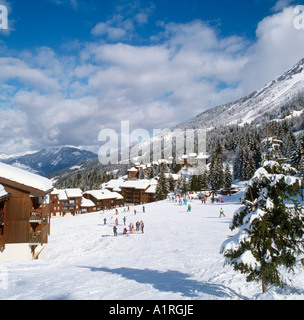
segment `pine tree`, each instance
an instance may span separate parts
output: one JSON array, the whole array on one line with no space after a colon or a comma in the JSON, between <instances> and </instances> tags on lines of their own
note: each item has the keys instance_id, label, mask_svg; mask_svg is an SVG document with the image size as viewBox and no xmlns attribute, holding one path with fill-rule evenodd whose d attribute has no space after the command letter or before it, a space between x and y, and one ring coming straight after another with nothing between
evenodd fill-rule
<instances>
[{"instance_id":1,"label":"pine tree","mask_svg":"<svg viewBox=\"0 0 304 320\"><path fill-rule=\"evenodd\" d=\"M139 180L145 179L145 172L142 168L139 174L139 178L138 176Z\"/></svg>"},{"instance_id":2,"label":"pine tree","mask_svg":"<svg viewBox=\"0 0 304 320\"><path fill-rule=\"evenodd\" d=\"M166 179L165 176L164 170L162 170L160 174L158 183L157 185L155 194L155 198L157 201L164 200L167 198L169 191L169 187Z\"/></svg>"},{"instance_id":3,"label":"pine tree","mask_svg":"<svg viewBox=\"0 0 304 320\"><path fill-rule=\"evenodd\" d=\"M149 171L148 176L149 179L153 179L155 175L153 167L150 167Z\"/></svg>"},{"instance_id":4,"label":"pine tree","mask_svg":"<svg viewBox=\"0 0 304 320\"><path fill-rule=\"evenodd\" d=\"M208 187L207 174L205 170L202 175L199 176L201 187L201 189L207 189Z\"/></svg>"},{"instance_id":5,"label":"pine tree","mask_svg":"<svg viewBox=\"0 0 304 320\"><path fill-rule=\"evenodd\" d=\"M169 191L172 191L172 193L175 189L175 182L173 177L170 173L169 182L168 180L169 186Z\"/></svg>"},{"instance_id":6,"label":"pine tree","mask_svg":"<svg viewBox=\"0 0 304 320\"><path fill-rule=\"evenodd\" d=\"M229 190L231 188L232 182L232 177L229 164L227 163L225 168L224 177L224 188Z\"/></svg>"},{"instance_id":7,"label":"pine tree","mask_svg":"<svg viewBox=\"0 0 304 320\"><path fill-rule=\"evenodd\" d=\"M298 140L297 146L295 150L292 155L291 160L291 164L295 166L298 171L302 181L301 180L301 184L302 202L304 197L303 191L304 187L304 134L302 133Z\"/></svg>"},{"instance_id":8,"label":"pine tree","mask_svg":"<svg viewBox=\"0 0 304 320\"><path fill-rule=\"evenodd\" d=\"M188 187L186 178L183 174L179 180L178 185L178 186L182 194L186 193L188 191Z\"/></svg>"},{"instance_id":9,"label":"pine tree","mask_svg":"<svg viewBox=\"0 0 304 320\"><path fill-rule=\"evenodd\" d=\"M248 185L241 208L235 212L230 230L239 229L238 233L224 242L221 248L221 252L226 258L226 263L233 265L235 270L247 274L247 281L262 281L262 292L267 292L269 284L283 286L284 282L278 268L283 265L289 271L293 271L297 257L304 252L304 231L303 227L304 219L301 206L293 197L299 193L299 179L294 176L295 170L290 165L283 163L279 150L280 141L271 138L264 140L265 150L263 157L262 167L257 170ZM292 201L294 206L286 207L286 201ZM304 259L301 259L302 265L304 265Z\"/></svg>"},{"instance_id":10,"label":"pine tree","mask_svg":"<svg viewBox=\"0 0 304 320\"><path fill-rule=\"evenodd\" d=\"M217 140L215 150L212 155L209 172L209 178L210 184L212 189L217 190L219 190L223 185L223 152L221 144L219 140Z\"/></svg>"}]
</instances>

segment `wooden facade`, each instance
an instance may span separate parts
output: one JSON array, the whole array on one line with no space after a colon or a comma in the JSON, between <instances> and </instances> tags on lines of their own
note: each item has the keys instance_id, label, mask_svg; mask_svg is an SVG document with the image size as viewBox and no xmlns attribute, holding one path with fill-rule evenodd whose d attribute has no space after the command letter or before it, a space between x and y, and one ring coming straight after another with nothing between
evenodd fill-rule
<instances>
[{"instance_id":1,"label":"wooden facade","mask_svg":"<svg viewBox=\"0 0 304 320\"><path fill-rule=\"evenodd\" d=\"M96 205L97 211L103 210L124 206L125 201L123 197L118 193L116 192L112 192L108 190L90 190L92 191L88 191L83 194L83 197L90 200Z\"/></svg>"},{"instance_id":2,"label":"wooden facade","mask_svg":"<svg viewBox=\"0 0 304 320\"><path fill-rule=\"evenodd\" d=\"M83 214L88 213L96 212L97 211L97 207L94 202L90 200L83 197L82 199L81 208Z\"/></svg>"},{"instance_id":3,"label":"wooden facade","mask_svg":"<svg viewBox=\"0 0 304 320\"><path fill-rule=\"evenodd\" d=\"M82 213L81 202L82 204L82 193L81 189L71 189L57 190L57 189L52 192L50 197L51 213L52 217L56 217L73 216Z\"/></svg>"},{"instance_id":4,"label":"wooden facade","mask_svg":"<svg viewBox=\"0 0 304 320\"><path fill-rule=\"evenodd\" d=\"M9 201L7 201L6 208L6 214L4 226L5 231L4 234L4 244L27 243L34 245L44 244L48 242L48 236L50 233L50 206L44 202L44 198L48 193L43 194L40 192L31 195L31 192L26 188L21 189L22 187L5 183L0 179L1 183L5 188L5 189L10 195Z\"/></svg>"},{"instance_id":5,"label":"wooden facade","mask_svg":"<svg viewBox=\"0 0 304 320\"><path fill-rule=\"evenodd\" d=\"M155 192L151 191L151 180L138 180L136 181L128 181L124 182L121 186L121 193L126 203L138 204L142 204L151 202L155 201ZM149 193L147 191L150 189Z\"/></svg>"},{"instance_id":6,"label":"wooden facade","mask_svg":"<svg viewBox=\"0 0 304 320\"><path fill-rule=\"evenodd\" d=\"M0 184L4 188L6 196L0 198L0 249L1 253L0 258L1 261L12 260L19 260L19 256L26 257L37 257L41 252L34 252L38 246L40 251L48 241L48 237L50 234L50 204L47 202L49 193L52 191L53 187L50 180L14 167L0 163ZM15 250L12 246L19 248L18 255L14 254Z\"/></svg>"}]
</instances>

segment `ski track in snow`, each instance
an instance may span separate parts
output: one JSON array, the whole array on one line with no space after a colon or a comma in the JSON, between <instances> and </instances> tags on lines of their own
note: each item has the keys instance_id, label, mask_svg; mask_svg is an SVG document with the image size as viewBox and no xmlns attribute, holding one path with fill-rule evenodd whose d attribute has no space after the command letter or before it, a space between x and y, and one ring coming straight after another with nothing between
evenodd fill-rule
<instances>
[{"instance_id":1,"label":"ski track in snow","mask_svg":"<svg viewBox=\"0 0 304 320\"><path fill-rule=\"evenodd\" d=\"M130 212L125 213L119 208L118 237L114 237L110 220L111 216L116 217L114 210L52 220L48 249L49 259L24 262L9 262L2 264L2 270L6 270L7 284L0 291L0 299L48 299L63 299L146 300L214 300L273 299L304 299L304 274L300 270L293 276L294 282L284 290L271 286L267 294L261 294L261 285L257 283L247 283L245 275L235 272L231 266L224 266L224 258L219 252L220 246L227 237L232 234L229 227L234 211L240 207L239 194L231 197L224 197L225 204L203 204L196 200L191 201L192 211L187 213L187 207L168 201L164 201L145 205L146 213L142 213L142 206L136 206L137 216L133 212L134 207L130 205ZM122 235L124 215L127 217L127 229L130 222L143 220L145 224L144 233L137 232L128 236ZM219 211L222 206L225 210L226 218L219 218ZM105 216L107 220L107 225L102 224Z\"/></svg>"}]
</instances>

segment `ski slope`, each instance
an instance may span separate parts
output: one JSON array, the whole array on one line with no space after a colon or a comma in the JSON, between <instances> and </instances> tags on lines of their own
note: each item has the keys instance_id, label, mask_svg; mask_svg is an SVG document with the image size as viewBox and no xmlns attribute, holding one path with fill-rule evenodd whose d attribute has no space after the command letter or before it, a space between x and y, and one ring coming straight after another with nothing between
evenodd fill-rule
<instances>
[{"instance_id":1,"label":"ski slope","mask_svg":"<svg viewBox=\"0 0 304 320\"><path fill-rule=\"evenodd\" d=\"M220 246L231 232L229 227L234 211L240 207L239 194L231 197L224 197L224 204L203 204L197 200L191 200L192 210L189 214L185 205L181 206L168 200L145 205L146 213L142 212L142 206L130 207L130 212L122 213L123 208L119 209L118 237L113 236L111 217L115 217L114 210L52 220L48 249L48 260L39 260L24 262L8 262L0 265L0 299L70 299L137 300L229 300L258 299L304 299L304 273L300 270L294 275L290 275L292 282L284 289L270 286L268 294L261 294L261 283L247 283L244 275L234 272L231 266L224 266L224 258L219 252ZM143 220L145 224L144 233L137 232L128 236L122 235L124 215L127 219L127 223ZM224 209L226 217L219 218L220 207ZM107 218L107 225L102 224L105 217ZM133 215L136 207L137 214Z\"/></svg>"}]
</instances>

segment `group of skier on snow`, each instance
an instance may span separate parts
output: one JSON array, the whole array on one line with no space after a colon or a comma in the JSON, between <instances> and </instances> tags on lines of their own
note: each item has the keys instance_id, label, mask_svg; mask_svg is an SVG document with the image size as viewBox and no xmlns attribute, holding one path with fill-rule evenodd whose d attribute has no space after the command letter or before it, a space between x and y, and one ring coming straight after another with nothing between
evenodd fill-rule
<instances>
[{"instance_id":1,"label":"group of skier on snow","mask_svg":"<svg viewBox=\"0 0 304 320\"><path fill-rule=\"evenodd\" d=\"M130 234L135 233L135 230L144 233L144 223L141 219L141 221L137 221L135 225L136 229L134 228L134 224L131 222L128 227L128 230L126 226L126 222L127 220L125 215L122 220L124 225L123 234L125 235L129 232ZM117 236L118 234L118 230L119 220L117 216L115 220L113 216L112 215L110 222L110 224L114 224L113 229L114 236ZM103 220L105 226L107 223L107 219L106 216ZM118 214L118 210L116 209L115 208L115 212L116 216ZM143 212L145 212L145 208L143 205ZM136 215L136 211L134 208L134 215Z\"/></svg>"},{"instance_id":2,"label":"group of skier on snow","mask_svg":"<svg viewBox=\"0 0 304 320\"><path fill-rule=\"evenodd\" d=\"M188 202L188 201L191 202L192 198L191 195L183 194L185 195L178 194L174 194L176 195L172 195L168 196L168 199L173 202L177 203L177 201L180 206L184 205L188 205L187 204L189 205L187 207L187 212L191 212L192 208L190 203L188 204ZM223 207L222 209L221 207L219 217L226 217L224 213ZM220 198L215 200L217 200L217 202L223 203L224 202L223 199ZM206 197L204 197L202 201L202 203L206 204ZM210 202L214 203L214 198L212 198L213 201Z\"/></svg>"}]
</instances>

